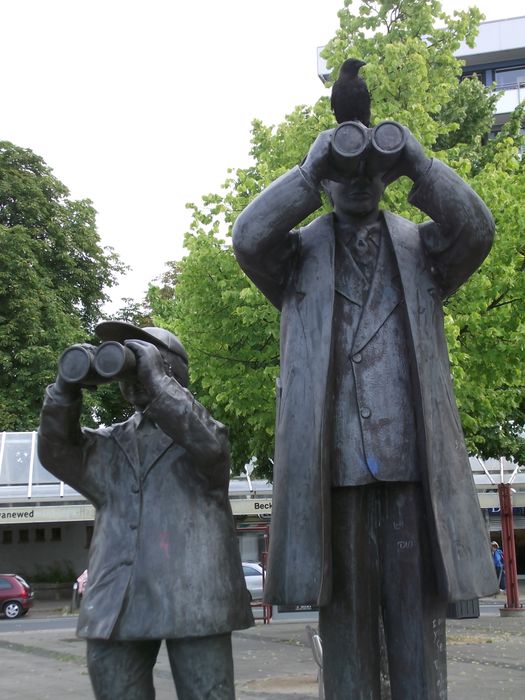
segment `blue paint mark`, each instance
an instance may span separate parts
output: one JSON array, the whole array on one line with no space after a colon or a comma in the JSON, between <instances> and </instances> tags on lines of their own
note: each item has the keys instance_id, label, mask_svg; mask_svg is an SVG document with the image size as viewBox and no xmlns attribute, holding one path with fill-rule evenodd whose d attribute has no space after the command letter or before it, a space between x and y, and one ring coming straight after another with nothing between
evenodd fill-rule
<instances>
[{"instance_id":1,"label":"blue paint mark","mask_svg":"<svg viewBox=\"0 0 525 700\"><path fill-rule=\"evenodd\" d=\"M379 469L379 465L376 459L372 457L368 458L367 459L367 467L374 477L378 475Z\"/></svg>"}]
</instances>

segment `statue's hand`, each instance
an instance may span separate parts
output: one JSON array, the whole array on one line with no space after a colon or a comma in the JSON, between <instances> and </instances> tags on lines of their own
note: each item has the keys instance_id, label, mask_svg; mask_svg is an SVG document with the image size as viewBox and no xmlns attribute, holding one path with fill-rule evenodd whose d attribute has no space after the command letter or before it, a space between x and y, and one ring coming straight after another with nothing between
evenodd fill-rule
<instances>
[{"instance_id":1,"label":"statue's hand","mask_svg":"<svg viewBox=\"0 0 525 700\"><path fill-rule=\"evenodd\" d=\"M125 340L125 346L130 348L136 357L136 366L137 380L153 398L161 389L163 380L166 376L166 372L163 358L158 348L152 344L145 341L137 340Z\"/></svg>"},{"instance_id":2,"label":"statue's hand","mask_svg":"<svg viewBox=\"0 0 525 700\"><path fill-rule=\"evenodd\" d=\"M304 175L315 187L319 187L323 179L336 180L341 180L341 173L335 169L331 156L331 140L335 129L329 129L320 133L312 145L305 159L300 167Z\"/></svg>"},{"instance_id":3,"label":"statue's hand","mask_svg":"<svg viewBox=\"0 0 525 700\"><path fill-rule=\"evenodd\" d=\"M78 383L66 382L59 373L54 383L54 394L59 396L69 403L78 399L82 394L82 386Z\"/></svg>"},{"instance_id":4,"label":"statue's hand","mask_svg":"<svg viewBox=\"0 0 525 700\"><path fill-rule=\"evenodd\" d=\"M404 127L407 137L406 143L399 157L391 168L381 176L386 185L390 184L402 176L407 176L415 182L426 173L430 166L431 160L426 154L423 148L407 127Z\"/></svg>"}]
</instances>

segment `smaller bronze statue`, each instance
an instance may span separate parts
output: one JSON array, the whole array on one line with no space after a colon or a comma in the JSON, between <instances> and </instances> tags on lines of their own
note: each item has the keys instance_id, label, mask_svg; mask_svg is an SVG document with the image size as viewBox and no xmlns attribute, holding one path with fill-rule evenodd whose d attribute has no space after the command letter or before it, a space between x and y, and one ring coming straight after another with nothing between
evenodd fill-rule
<instances>
[{"instance_id":1,"label":"smaller bronze statue","mask_svg":"<svg viewBox=\"0 0 525 700\"><path fill-rule=\"evenodd\" d=\"M89 557L89 581L79 614L78 635L87 639L88 670L97 700L146 700L155 698L152 673L161 642L165 638L178 700L234 700L231 630L250 627L253 623L228 496L229 474L229 447L226 427L215 421L187 390L188 366L186 351L175 335L161 328L141 328L119 321L99 323L95 331L104 342L98 349L88 345L71 346L61 355L57 380L47 389L42 411L38 448L40 459L47 469L88 498L96 508L95 528ZM123 423L94 430L79 427L82 388L119 378L122 395L135 407L135 414Z\"/></svg>"}]
</instances>

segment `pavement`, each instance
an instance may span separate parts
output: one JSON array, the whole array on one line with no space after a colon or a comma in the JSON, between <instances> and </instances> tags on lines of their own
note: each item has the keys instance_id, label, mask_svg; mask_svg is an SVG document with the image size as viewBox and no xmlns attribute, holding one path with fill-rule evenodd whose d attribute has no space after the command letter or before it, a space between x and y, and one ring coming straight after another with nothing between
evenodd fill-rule
<instances>
[{"instance_id":1,"label":"pavement","mask_svg":"<svg viewBox=\"0 0 525 700\"><path fill-rule=\"evenodd\" d=\"M25 617L15 622L0 620L0 697L24 700L93 700L85 659L85 642L76 638L74 631L76 614L71 615L68 601L36 601L33 610ZM449 700L522 700L525 696L525 617L502 617L497 609L504 605L505 599L501 593L498 597L481 600L482 614L479 619L449 620L447 624L447 639ZM298 700L318 697L317 671L305 632L306 621L273 621L269 624L257 623L254 628L234 633L233 640L237 700ZM162 648L155 669L155 682L158 700L176 699L166 652ZM39 618L47 618L66 628L58 629L34 629Z\"/></svg>"}]
</instances>

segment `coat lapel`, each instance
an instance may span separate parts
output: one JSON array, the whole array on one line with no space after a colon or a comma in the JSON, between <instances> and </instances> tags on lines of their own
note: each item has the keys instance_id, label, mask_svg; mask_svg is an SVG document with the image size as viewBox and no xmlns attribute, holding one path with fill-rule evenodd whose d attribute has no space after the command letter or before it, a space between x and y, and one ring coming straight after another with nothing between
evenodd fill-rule
<instances>
[{"instance_id":1,"label":"coat lapel","mask_svg":"<svg viewBox=\"0 0 525 700\"><path fill-rule=\"evenodd\" d=\"M124 453L130 465L135 472L138 478L145 479L147 475L159 459L173 443L173 439L170 437L159 428L141 437L146 441L145 450L145 457L141 465L140 460L138 447L137 428L134 416L127 421L114 427L112 435L115 440Z\"/></svg>"},{"instance_id":2,"label":"coat lapel","mask_svg":"<svg viewBox=\"0 0 525 700\"><path fill-rule=\"evenodd\" d=\"M419 339L415 338L416 342L424 340L429 330L428 323L435 306L434 304L428 305L428 301L436 296L435 283L427 269L426 260L423 253L417 225L409 222L389 212L384 212L393 245L393 249L400 275L412 334L420 335Z\"/></svg>"},{"instance_id":3,"label":"coat lapel","mask_svg":"<svg viewBox=\"0 0 525 700\"><path fill-rule=\"evenodd\" d=\"M112 430L112 436L124 453L128 462L135 472L138 477L140 475L138 450L136 437L135 418L133 415L130 419L123 423L115 425Z\"/></svg>"},{"instance_id":4,"label":"coat lapel","mask_svg":"<svg viewBox=\"0 0 525 700\"><path fill-rule=\"evenodd\" d=\"M146 450L144 462L142 468L143 480L148 475L158 461L174 442L173 439L157 427L157 429L152 433L145 437L146 443Z\"/></svg>"}]
</instances>

